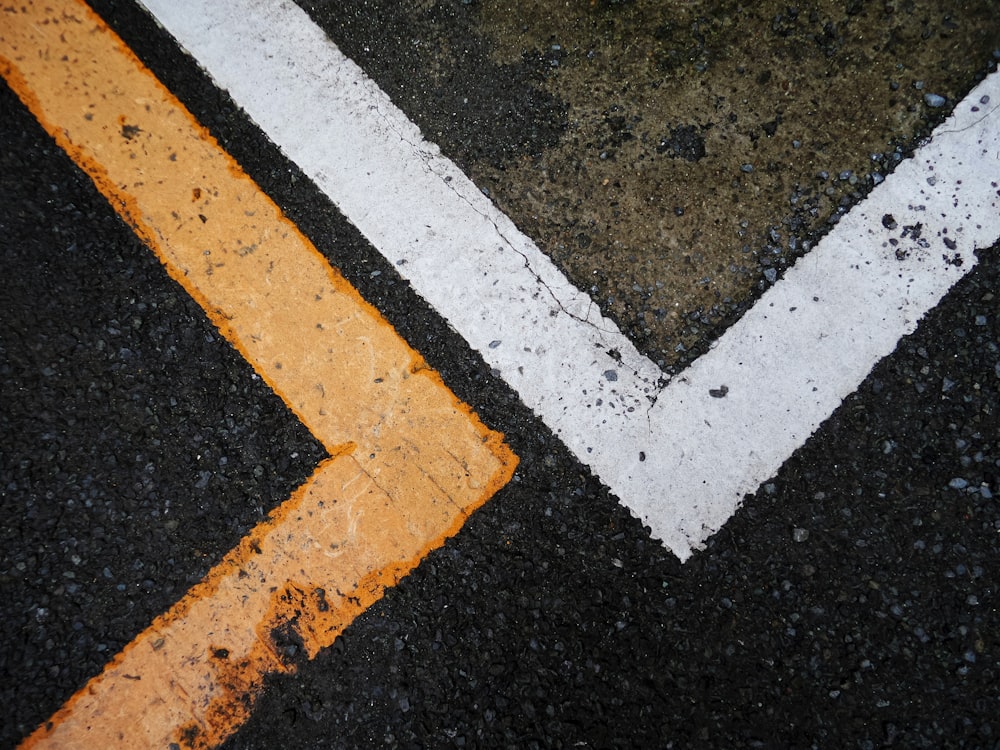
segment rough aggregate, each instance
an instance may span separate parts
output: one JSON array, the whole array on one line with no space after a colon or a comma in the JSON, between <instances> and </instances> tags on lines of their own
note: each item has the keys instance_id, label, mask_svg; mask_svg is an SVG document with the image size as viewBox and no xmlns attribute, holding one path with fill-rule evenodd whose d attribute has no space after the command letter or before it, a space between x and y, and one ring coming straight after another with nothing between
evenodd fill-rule
<instances>
[{"instance_id":1,"label":"rough aggregate","mask_svg":"<svg viewBox=\"0 0 1000 750\"><path fill-rule=\"evenodd\" d=\"M6 747L47 718L156 616L173 604L309 473L326 452L212 326L196 303L174 282L82 173L78 173L3 83L0 89L4 149L0 150L0 263L6 275L0 292L0 555L3 614L0 618L0 746Z\"/></svg>"},{"instance_id":2,"label":"rough aggregate","mask_svg":"<svg viewBox=\"0 0 1000 750\"><path fill-rule=\"evenodd\" d=\"M504 430L522 461L513 482L315 661L272 683L249 723L227 748L472 747L996 747L1000 616L997 611L1000 345L1000 248L983 250L977 267L806 444L687 565L681 566L532 418L514 396L319 195L130 3L102 0L94 3L314 241L491 426ZM2 486L5 518L0 568L3 591L3 746L16 742L222 554L261 512L247 497L281 501L322 453L200 318L141 247L42 135L4 88L1 185L11 200L0 212L0 250L45 285L39 300L17 279L0 287ZM741 217L747 269L760 257L762 281L779 277L787 251L807 252L811 228L847 210L868 174L884 174L907 153L900 145L865 149L865 165L808 161L817 186L796 201L791 220L760 227ZM702 128L677 120L659 123L647 146L671 166L692 165ZM493 158L524 158L556 136L531 127L508 137ZM606 151L642 141L624 110L608 113ZM544 46L533 70L565 70L577 63L569 43ZM683 314L687 333L715 331L718 313L698 305ZM927 84L895 88L918 103L924 92L947 91L927 74ZM767 162L740 157L733 172L759 179ZM603 242L596 234L573 227L573 242L584 251ZM630 295L654 294L659 281L624 280ZM679 219L699 212L691 203L671 202L666 215ZM845 44L823 31L817 44L834 58ZM873 11L853 2L842 9L853 20ZM781 10L775 33L800 23ZM629 11L626 3L599 3L599 12ZM565 105L546 97L541 104L559 115ZM692 259L692 272L711 276L702 259ZM753 250L754 237L780 252ZM196 520L169 529L170 517Z\"/></svg>"}]
</instances>

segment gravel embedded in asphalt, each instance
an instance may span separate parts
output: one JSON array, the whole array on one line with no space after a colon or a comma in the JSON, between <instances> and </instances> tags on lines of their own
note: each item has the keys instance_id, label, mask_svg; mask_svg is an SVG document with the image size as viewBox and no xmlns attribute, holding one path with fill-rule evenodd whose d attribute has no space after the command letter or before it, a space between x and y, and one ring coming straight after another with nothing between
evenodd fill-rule
<instances>
[{"instance_id":1,"label":"gravel embedded in asphalt","mask_svg":"<svg viewBox=\"0 0 1000 750\"><path fill-rule=\"evenodd\" d=\"M338 214L132 5L104 0L94 3L324 252L490 426L503 430L522 460L515 479L329 649L291 675L274 679L247 725L226 745L231 748L468 747L993 747L999 740L1000 616L997 611L1000 345L1000 248L980 251L981 262L793 457L684 567L649 536ZM7 278L0 289L0 495L5 519L0 557L3 699L0 746L12 746L48 716L308 474L323 451L222 339L8 91L1 86L0 249ZM823 162L834 202L861 171ZM680 154L698 142L665 128ZM553 50L561 71L570 66L564 50ZM902 151L887 150L882 161L902 158Z\"/></svg>"}]
</instances>

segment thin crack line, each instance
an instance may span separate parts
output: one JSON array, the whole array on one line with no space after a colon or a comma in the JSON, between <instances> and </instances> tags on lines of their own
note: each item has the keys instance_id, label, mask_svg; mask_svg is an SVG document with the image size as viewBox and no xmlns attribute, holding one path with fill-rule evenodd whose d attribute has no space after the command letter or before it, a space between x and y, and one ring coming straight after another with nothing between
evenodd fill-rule
<instances>
[{"instance_id":1,"label":"thin crack line","mask_svg":"<svg viewBox=\"0 0 1000 750\"><path fill-rule=\"evenodd\" d=\"M550 286L533 267L527 254L518 249L505 234L494 217L481 210L452 184L451 175L445 174L434 169L434 164L445 160L439 146L436 153L425 145L431 143L420 137L420 142L415 142L403 132L395 120L384 112L379 104L375 103L369 106L390 130L417 155L427 173L439 179L451 192L480 217L488 221L506 247L521 257L524 267L546 292L561 312L569 317L603 335L615 335L615 330L601 327L590 319L591 311L596 307L600 315L600 308L590 295L578 289L576 291L587 298L587 310L584 317L569 311ZM616 358L610 355L611 348L603 351L620 366L626 367L640 384L651 387L652 393L640 387L641 395L650 400L646 411L647 425L652 433L650 413L664 389L669 385L671 378L653 363L652 367L657 371L655 381L643 376L635 366L625 366L620 357Z\"/></svg>"},{"instance_id":2,"label":"thin crack line","mask_svg":"<svg viewBox=\"0 0 1000 750\"><path fill-rule=\"evenodd\" d=\"M531 274L538 284L544 288L553 301L562 312L571 318L590 327L603 334L613 334L614 331L600 327L590 320L590 312L597 304L587 295L587 308L586 317L570 312L545 280L532 268L530 260L525 253L517 249L500 228L495 219L479 209L447 179L448 175L441 174L433 168L432 162L437 161L439 157L408 138L376 104L372 107L394 133L417 153L427 172L439 178L452 193L461 200L478 215L490 223L506 247L521 257L525 268Z\"/></svg>"}]
</instances>

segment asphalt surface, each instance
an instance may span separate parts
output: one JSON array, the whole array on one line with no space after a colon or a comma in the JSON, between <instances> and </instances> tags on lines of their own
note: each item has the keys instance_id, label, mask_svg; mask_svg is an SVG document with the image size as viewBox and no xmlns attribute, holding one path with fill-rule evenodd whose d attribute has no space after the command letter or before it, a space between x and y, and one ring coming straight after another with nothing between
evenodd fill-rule
<instances>
[{"instance_id":1,"label":"asphalt surface","mask_svg":"<svg viewBox=\"0 0 1000 750\"><path fill-rule=\"evenodd\" d=\"M1000 247L979 251L979 264L782 468L693 559L682 565L649 536L311 186L140 12L128 3L95 2L96 8L330 259L490 426L503 431L521 461L515 479L472 517L459 534L353 623L333 647L270 684L248 723L226 745L233 748L474 747L969 747L1000 747L1000 617L997 592L1000 573L1000 397ZM230 347L5 86L0 87L0 249L5 277L0 293L0 534L0 670L0 745L11 748L42 722L309 475L324 451Z\"/></svg>"}]
</instances>

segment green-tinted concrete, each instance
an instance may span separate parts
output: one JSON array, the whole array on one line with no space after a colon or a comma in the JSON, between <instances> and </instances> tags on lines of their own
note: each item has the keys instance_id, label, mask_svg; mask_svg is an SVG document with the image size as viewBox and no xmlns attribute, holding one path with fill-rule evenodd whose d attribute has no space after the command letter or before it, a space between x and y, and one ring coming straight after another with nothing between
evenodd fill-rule
<instances>
[{"instance_id":1,"label":"green-tinted concrete","mask_svg":"<svg viewBox=\"0 0 1000 750\"><path fill-rule=\"evenodd\" d=\"M690 359L766 285L828 227L830 218L868 190L970 87L1000 46L1000 5L996 2L868 2L756 3L747 8L733 2L514 2L494 0L477 5L480 30L491 42L495 62L507 65L530 64L544 71L540 87L565 106L566 126L557 143L534 157L472 162L472 176L514 220L652 356L667 365Z\"/></svg>"}]
</instances>

